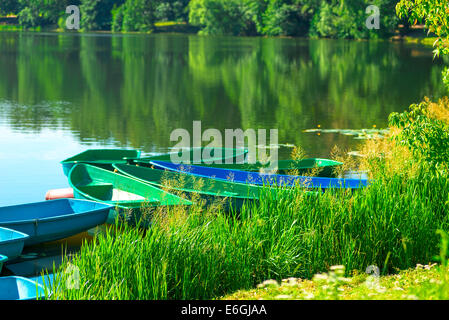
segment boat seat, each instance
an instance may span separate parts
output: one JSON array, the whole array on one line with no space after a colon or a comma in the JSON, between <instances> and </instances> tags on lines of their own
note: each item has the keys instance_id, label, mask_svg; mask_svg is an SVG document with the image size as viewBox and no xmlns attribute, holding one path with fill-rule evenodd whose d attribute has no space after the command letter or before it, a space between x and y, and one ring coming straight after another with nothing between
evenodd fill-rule
<instances>
[{"instance_id":1,"label":"boat seat","mask_svg":"<svg viewBox=\"0 0 449 320\"><path fill-rule=\"evenodd\" d=\"M94 197L95 198L106 201L111 200L113 193L113 186L114 185L105 183L106 184L94 184L82 186L78 187L79 190Z\"/></svg>"}]
</instances>

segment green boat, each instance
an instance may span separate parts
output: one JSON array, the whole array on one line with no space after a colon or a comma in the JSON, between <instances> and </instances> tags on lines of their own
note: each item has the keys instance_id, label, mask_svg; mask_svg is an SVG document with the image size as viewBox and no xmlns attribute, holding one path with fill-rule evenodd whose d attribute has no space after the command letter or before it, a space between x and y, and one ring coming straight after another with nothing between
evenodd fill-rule
<instances>
[{"instance_id":1,"label":"green boat","mask_svg":"<svg viewBox=\"0 0 449 320\"><path fill-rule=\"evenodd\" d=\"M109 215L107 223L113 223L119 215L134 223L140 220L147 227L151 221L151 214L157 208L161 206L192 205L191 202L169 193L161 189L147 183L91 165L85 164L77 164L71 170L68 177L69 183L74 191L74 197L80 199L87 199L115 206Z\"/></svg>"},{"instance_id":2,"label":"green boat","mask_svg":"<svg viewBox=\"0 0 449 320\"><path fill-rule=\"evenodd\" d=\"M247 149L220 148L210 147L203 147L201 148L194 148L186 149L175 152L159 155L147 157L137 157L134 159L128 159L130 163L137 164L148 164L152 161L171 161L180 160L183 156L186 158L179 162L186 164L205 164L204 160L218 162L233 161L231 162L244 161L244 156L248 153Z\"/></svg>"},{"instance_id":3,"label":"green boat","mask_svg":"<svg viewBox=\"0 0 449 320\"><path fill-rule=\"evenodd\" d=\"M335 176L334 171L335 168L343 164L343 163L328 159L310 158L311 159L295 160L278 160L277 164L273 173L282 174L287 174L291 172L296 175L302 175L313 172L313 168L317 170L316 176L321 177L331 177ZM201 166L223 169L257 172L262 172L269 169L270 163L265 164L265 163L258 162L254 164L245 163L227 164L226 163L218 164L214 163L210 164L201 164Z\"/></svg>"},{"instance_id":4,"label":"green boat","mask_svg":"<svg viewBox=\"0 0 449 320\"><path fill-rule=\"evenodd\" d=\"M61 162L63 169L65 175L68 176L69 172L74 165L80 163L85 163L94 165L102 167L106 169L112 169L112 163L127 163L127 158L140 158L141 151L137 150L119 149L90 149L62 161Z\"/></svg>"},{"instance_id":5,"label":"green boat","mask_svg":"<svg viewBox=\"0 0 449 320\"><path fill-rule=\"evenodd\" d=\"M116 164L113 165L117 172L126 175L142 182L149 183L174 194L180 194L184 195L193 202L203 201L202 203L207 206L215 204L222 205L225 210L229 210L231 206L238 211L246 200L258 200L262 194L271 193L271 197L276 197L276 193L280 192L278 188L270 188L246 184L237 183L230 181L199 177L188 174L171 171L167 171L132 165Z\"/></svg>"}]
</instances>

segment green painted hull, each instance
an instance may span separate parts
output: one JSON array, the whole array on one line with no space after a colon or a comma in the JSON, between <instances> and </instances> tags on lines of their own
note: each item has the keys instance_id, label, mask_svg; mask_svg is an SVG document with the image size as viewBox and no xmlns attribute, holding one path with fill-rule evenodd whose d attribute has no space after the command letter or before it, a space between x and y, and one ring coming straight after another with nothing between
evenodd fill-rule
<instances>
[{"instance_id":1,"label":"green painted hull","mask_svg":"<svg viewBox=\"0 0 449 320\"><path fill-rule=\"evenodd\" d=\"M61 161L63 168L64 174L67 176L74 165L80 163L90 164L101 167L105 169L112 169L112 163L127 163L127 158L140 158L141 151L137 150L119 149L90 149L78 154L74 156Z\"/></svg>"},{"instance_id":2,"label":"green painted hull","mask_svg":"<svg viewBox=\"0 0 449 320\"><path fill-rule=\"evenodd\" d=\"M193 202L198 202L200 198L205 205L223 205L224 209L229 210L231 206L238 211L246 201L256 201L260 199L261 194L271 193L274 198L279 189L273 188L266 188L247 184L235 183L231 181L211 179L209 178L199 178L192 175L170 171L167 171L132 165L115 164L114 168L120 173L136 179L140 181L152 184L171 193L185 196Z\"/></svg>"},{"instance_id":3,"label":"green painted hull","mask_svg":"<svg viewBox=\"0 0 449 320\"><path fill-rule=\"evenodd\" d=\"M279 174L288 174L289 171L294 171L296 175L303 175L313 170L315 168L319 169L316 176L323 177L330 177L334 176L333 169L343 164L339 162L327 159L309 158L311 159L295 160L279 160L275 172ZM253 164L243 163L245 164L224 164L226 163L218 164L214 163L210 164L203 164L200 166L224 169L258 172L269 169L269 164L263 164L259 162Z\"/></svg>"},{"instance_id":4,"label":"green painted hull","mask_svg":"<svg viewBox=\"0 0 449 320\"><path fill-rule=\"evenodd\" d=\"M121 216L132 222L136 222L140 220L146 225L151 221L152 212L158 207L163 206L190 205L191 202L169 193L154 186L120 174L90 165L84 164L77 164L71 170L68 177L70 186L73 188L75 198L92 200L112 205L116 208L108 218L108 223L113 223L118 216Z\"/></svg>"},{"instance_id":5,"label":"green painted hull","mask_svg":"<svg viewBox=\"0 0 449 320\"><path fill-rule=\"evenodd\" d=\"M133 159L129 162L135 163L148 164L152 161L174 161L181 158L183 156L187 158L182 160L182 163L189 164L204 164L204 158L210 161L218 161L222 162L229 161L235 162L236 161L244 161L245 154L249 151L246 149L218 148L211 148L205 147L203 148L192 148L183 152L182 151L154 156L149 157L145 157ZM197 157L201 161L194 162Z\"/></svg>"}]
</instances>

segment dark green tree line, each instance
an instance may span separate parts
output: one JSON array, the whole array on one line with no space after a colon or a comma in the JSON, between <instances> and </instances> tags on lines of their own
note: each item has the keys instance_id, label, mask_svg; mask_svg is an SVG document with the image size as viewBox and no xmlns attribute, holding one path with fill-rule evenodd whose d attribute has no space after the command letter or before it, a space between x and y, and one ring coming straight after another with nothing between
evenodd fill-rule
<instances>
[{"instance_id":1,"label":"dark green tree line","mask_svg":"<svg viewBox=\"0 0 449 320\"><path fill-rule=\"evenodd\" d=\"M25 27L32 27L56 24L65 14L65 7L70 4L80 5L81 19L81 28L86 31L91 30L134 31L146 32L154 30L154 23L167 21L187 23L200 28L200 33L214 35L232 35L301 36L340 38L373 38L388 37L394 33L400 21L396 15L395 8L398 0L69 0L2 0L0 4L0 14L17 13L20 24ZM379 29L368 29L365 23L370 14L365 11L370 4L379 7L380 21Z\"/></svg>"}]
</instances>

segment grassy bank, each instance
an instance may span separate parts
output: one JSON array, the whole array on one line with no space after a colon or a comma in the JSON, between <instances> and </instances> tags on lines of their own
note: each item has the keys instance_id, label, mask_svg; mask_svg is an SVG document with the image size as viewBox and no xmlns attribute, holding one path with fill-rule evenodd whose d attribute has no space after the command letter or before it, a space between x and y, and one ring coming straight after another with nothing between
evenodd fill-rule
<instances>
[{"instance_id":1,"label":"grassy bank","mask_svg":"<svg viewBox=\"0 0 449 320\"><path fill-rule=\"evenodd\" d=\"M247 203L238 215L221 211L220 206L207 209L197 206L156 213L153 227L145 231L125 225L118 225L83 246L80 252L65 263L55 282L53 299L215 299L240 290L250 290L269 278L278 281L292 277L311 280L318 273L326 272L334 265L345 265L345 276L361 274L370 266L377 266L382 275L394 274L400 271L431 263L440 252L440 236L438 230L449 231L447 208L449 196L449 182L447 174L449 134L447 127L449 116L448 99L436 103L427 102L411 107L410 111L391 115L390 135L384 138L368 140L362 147L360 160L353 166L368 171L372 180L369 187L359 190L332 190L312 196L305 194L303 189L298 187L293 193L281 189L275 198L269 191L262 195L260 201ZM74 265L80 269L80 288L76 290L65 287L69 272L63 272Z\"/></svg>"},{"instance_id":2,"label":"grassy bank","mask_svg":"<svg viewBox=\"0 0 449 320\"><path fill-rule=\"evenodd\" d=\"M430 265L419 265L415 268L399 272L398 274L378 277L374 275L359 274L349 278L343 276L344 268L336 265L329 273L318 274L311 280L298 279L294 278L286 279L280 282L267 280L259 285L257 289L245 291L240 291L222 298L224 300L349 300L449 300L449 286L448 269L434 264Z\"/></svg>"}]
</instances>

